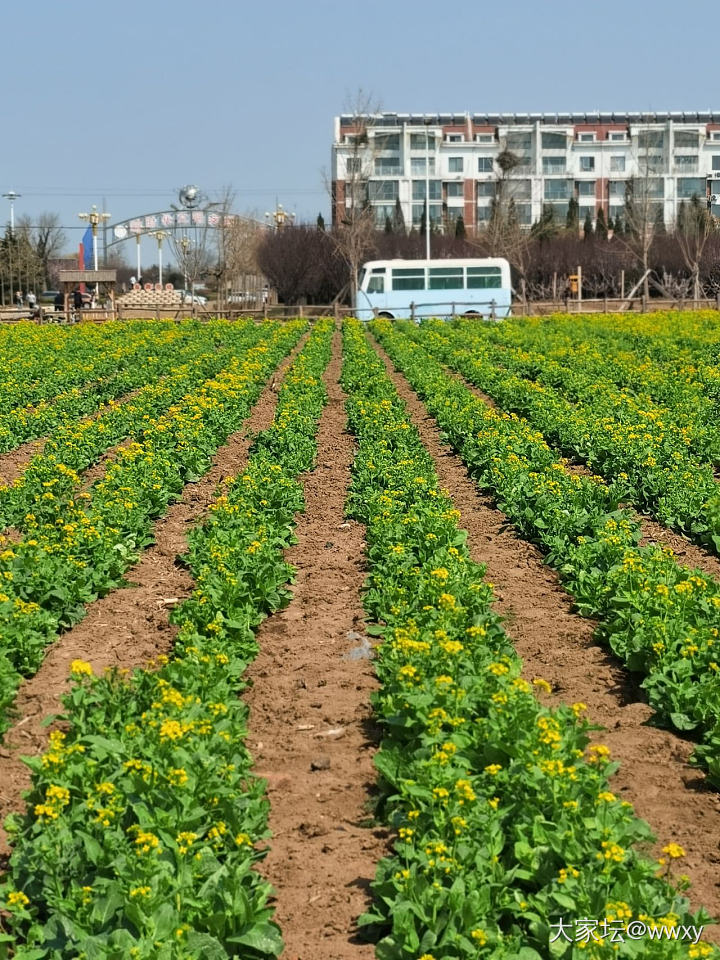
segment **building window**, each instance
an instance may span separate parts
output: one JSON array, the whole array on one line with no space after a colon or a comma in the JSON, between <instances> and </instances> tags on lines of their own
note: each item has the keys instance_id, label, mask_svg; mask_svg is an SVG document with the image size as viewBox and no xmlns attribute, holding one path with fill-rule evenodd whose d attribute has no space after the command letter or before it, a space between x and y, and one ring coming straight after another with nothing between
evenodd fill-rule
<instances>
[{"instance_id":1,"label":"building window","mask_svg":"<svg viewBox=\"0 0 720 960\"><path fill-rule=\"evenodd\" d=\"M442 224L442 204L430 204L430 224ZM418 226L422 220L425 204L412 204L412 221L414 226Z\"/></svg>"},{"instance_id":2,"label":"building window","mask_svg":"<svg viewBox=\"0 0 720 960\"><path fill-rule=\"evenodd\" d=\"M546 180L544 183L544 199L549 200L567 200L570 196L569 182L567 180L557 179L555 180Z\"/></svg>"},{"instance_id":3,"label":"building window","mask_svg":"<svg viewBox=\"0 0 720 960\"><path fill-rule=\"evenodd\" d=\"M541 135L541 144L543 149L565 149L567 145L567 136L563 133L559 133L543 132Z\"/></svg>"},{"instance_id":4,"label":"building window","mask_svg":"<svg viewBox=\"0 0 720 960\"><path fill-rule=\"evenodd\" d=\"M478 198L485 197L494 197L496 192L496 185L495 181L478 181L477 186L477 194Z\"/></svg>"},{"instance_id":5,"label":"building window","mask_svg":"<svg viewBox=\"0 0 720 960\"><path fill-rule=\"evenodd\" d=\"M714 155L712 158L712 171L720 171L720 156Z\"/></svg>"},{"instance_id":6,"label":"building window","mask_svg":"<svg viewBox=\"0 0 720 960\"><path fill-rule=\"evenodd\" d=\"M594 171L595 167L595 156L582 156L579 158L580 162L580 170L583 172L590 172Z\"/></svg>"},{"instance_id":7,"label":"building window","mask_svg":"<svg viewBox=\"0 0 720 960\"><path fill-rule=\"evenodd\" d=\"M623 131L610 132L609 137L610 141L617 142L625 142L627 138L627 134Z\"/></svg>"},{"instance_id":8,"label":"building window","mask_svg":"<svg viewBox=\"0 0 720 960\"><path fill-rule=\"evenodd\" d=\"M565 157L543 157L543 174L547 175L558 174L564 174L566 171L566 162Z\"/></svg>"},{"instance_id":9,"label":"building window","mask_svg":"<svg viewBox=\"0 0 720 960\"><path fill-rule=\"evenodd\" d=\"M455 133L456 134L450 134L446 135L446 142L453 143L459 143L464 141L464 137L463 134L459 134Z\"/></svg>"},{"instance_id":10,"label":"building window","mask_svg":"<svg viewBox=\"0 0 720 960\"><path fill-rule=\"evenodd\" d=\"M464 182L451 182L446 185L447 197L464 197Z\"/></svg>"},{"instance_id":11,"label":"building window","mask_svg":"<svg viewBox=\"0 0 720 960\"><path fill-rule=\"evenodd\" d=\"M713 131L711 134L710 139L714 141L720 141L720 131Z\"/></svg>"},{"instance_id":12,"label":"building window","mask_svg":"<svg viewBox=\"0 0 720 960\"><path fill-rule=\"evenodd\" d=\"M426 197L426 181L422 180L412 180L412 200L424 200ZM441 181L435 180L429 180L429 195L431 200L442 200L442 186Z\"/></svg>"},{"instance_id":13,"label":"building window","mask_svg":"<svg viewBox=\"0 0 720 960\"><path fill-rule=\"evenodd\" d=\"M375 158L374 171L376 175L399 175L400 171L400 157L388 157L386 158Z\"/></svg>"},{"instance_id":14,"label":"building window","mask_svg":"<svg viewBox=\"0 0 720 960\"><path fill-rule=\"evenodd\" d=\"M411 175L424 175L426 171L426 157L411 157ZM431 175L435 174L435 157L429 157L429 172Z\"/></svg>"},{"instance_id":15,"label":"building window","mask_svg":"<svg viewBox=\"0 0 720 960\"><path fill-rule=\"evenodd\" d=\"M485 133L486 134L475 134L475 142L482 143L494 143L494 135Z\"/></svg>"},{"instance_id":16,"label":"building window","mask_svg":"<svg viewBox=\"0 0 720 960\"><path fill-rule=\"evenodd\" d=\"M478 157L478 172L482 173L486 172L491 173L493 172L493 157Z\"/></svg>"},{"instance_id":17,"label":"building window","mask_svg":"<svg viewBox=\"0 0 720 960\"><path fill-rule=\"evenodd\" d=\"M676 148L692 148L697 149L699 145L699 136L697 131L678 131L676 130L674 134L674 143Z\"/></svg>"},{"instance_id":18,"label":"building window","mask_svg":"<svg viewBox=\"0 0 720 960\"><path fill-rule=\"evenodd\" d=\"M579 206L578 213L578 218L581 225L583 224L589 213L590 219L594 221L596 215L594 206Z\"/></svg>"},{"instance_id":19,"label":"building window","mask_svg":"<svg viewBox=\"0 0 720 960\"><path fill-rule=\"evenodd\" d=\"M623 180L611 180L609 183L609 197L613 199L624 199L626 192L626 182Z\"/></svg>"},{"instance_id":20,"label":"building window","mask_svg":"<svg viewBox=\"0 0 720 960\"><path fill-rule=\"evenodd\" d=\"M374 146L377 151L399 151L400 147L400 135L396 133L394 134L375 134L374 141Z\"/></svg>"},{"instance_id":21,"label":"building window","mask_svg":"<svg viewBox=\"0 0 720 960\"><path fill-rule=\"evenodd\" d=\"M596 189L596 181L578 181L577 188L578 197L594 197Z\"/></svg>"},{"instance_id":22,"label":"building window","mask_svg":"<svg viewBox=\"0 0 720 960\"><path fill-rule=\"evenodd\" d=\"M395 211L395 204L373 204L373 210L377 226L380 228L384 227L388 218L392 222Z\"/></svg>"},{"instance_id":23,"label":"building window","mask_svg":"<svg viewBox=\"0 0 720 960\"><path fill-rule=\"evenodd\" d=\"M448 160L450 173L458 173L463 172L463 164L464 157L449 157Z\"/></svg>"},{"instance_id":24,"label":"building window","mask_svg":"<svg viewBox=\"0 0 720 960\"><path fill-rule=\"evenodd\" d=\"M522 225L530 225L532 222L532 203L515 203L515 211L518 223Z\"/></svg>"},{"instance_id":25,"label":"building window","mask_svg":"<svg viewBox=\"0 0 720 960\"><path fill-rule=\"evenodd\" d=\"M579 142L595 142L596 138L595 133L579 133L578 138Z\"/></svg>"},{"instance_id":26,"label":"building window","mask_svg":"<svg viewBox=\"0 0 720 960\"><path fill-rule=\"evenodd\" d=\"M385 181L370 181L368 184L368 196L370 201L393 201L397 199L399 194L398 190L399 186L399 181L395 180L389 180Z\"/></svg>"},{"instance_id":27,"label":"building window","mask_svg":"<svg viewBox=\"0 0 720 960\"><path fill-rule=\"evenodd\" d=\"M657 148L663 148L664 144L664 132L657 130L641 130L638 135L638 145L640 149Z\"/></svg>"},{"instance_id":28,"label":"building window","mask_svg":"<svg viewBox=\"0 0 720 960\"><path fill-rule=\"evenodd\" d=\"M454 225L459 218L464 218L464 211L463 207L448 207L447 215L450 223Z\"/></svg>"},{"instance_id":29,"label":"building window","mask_svg":"<svg viewBox=\"0 0 720 960\"><path fill-rule=\"evenodd\" d=\"M521 179L523 180L512 180L506 181L506 188L509 196L515 200L527 200L531 199L531 180Z\"/></svg>"},{"instance_id":30,"label":"building window","mask_svg":"<svg viewBox=\"0 0 720 960\"><path fill-rule=\"evenodd\" d=\"M476 219L478 224L483 223L489 222L491 216L492 208L491 204L484 206L478 206Z\"/></svg>"},{"instance_id":31,"label":"building window","mask_svg":"<svg viewBox=\"0 0 720 960\"><path fill-rule=\"evenodd\" d=\"M639 158L639 166L641 173L645 174L658 173L663 171L664 163L662 154L647 154Z\"/></svg>"},{"instance_id":32,"label":"building window","mask_svg":"<svg viewBox=\"0 0 720 960\"><path fill-rule=\"evenodd\" d=\"M698 155L676 155L674 159L676 167L684 172L697 172L698 168Z\"/></svg>"},{"instance_id":33,"label":"building window","mask_svg":"<svg viewBox=\"0 0 720 960\"><path fill-rule=\"evenodd\" d=\"M610 172L625 172L625 156L616 155L610 157Z\"/></svg>"},{"instance_id":34,"label":"building window","mask_svg":"<svg viewBox=\"0 0 720 960\"><path fill-rule=\"evenodd\" d=\"M677 178L677 197L683 199L688 199L694 196L701 197L706 197L706 182L704 178Z\"/></svg>"},{"instance_id":35,"label":"building window","mask_svg":"<svg viewBox=\"0 0 720 960\"><path fill-rule=\"evenodd\" d=\"M435 147L435 137L431 134L427 135L424 133L414 133L410 135L410 149L419 151L428 148L428 142L429 144L429 149L433 150Z\"/></svg>"},{"instance_id":36,"label":"building window","mask_svg":"<svg viewBox=\"0 0 720 960\"><path fill-rule=\"evenodd\" d=\"M505 148L510 151L517 153L522 153L531 150L532 140L532 135L528 132L509 132L505 138Z\"/></svg>"},{"instance_id":37,"label":"building window","mask_svg":"<svg viewBox=\"0 0 720 960\"><path fill-rule=\"evenodd\" d=\"M362 165L361 159L356 157L349 157L346 161L346 170L348 175L353 175L360 174Z\"/></svg>"}]
</instances>

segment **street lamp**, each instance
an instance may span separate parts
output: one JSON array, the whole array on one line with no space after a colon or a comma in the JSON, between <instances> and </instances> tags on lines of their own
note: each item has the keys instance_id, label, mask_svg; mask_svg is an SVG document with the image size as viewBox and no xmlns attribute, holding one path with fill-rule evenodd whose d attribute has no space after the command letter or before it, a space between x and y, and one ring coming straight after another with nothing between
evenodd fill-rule
<instances>
[{"instance_id":1,"label":"street lamp","mask_svg":"<svg viewBox=\"0 0 720 960\"><path fill-rule=\"evenodd\" d=\"M9 268L10 291L11 303L12 303L13 274L12 251L14 240L14 201L22 196L11 189L10 191L1 195L10 201L10 242L8 246Z\"/></svg>"},{"instance_id":2,"label":"street lamp","mask_svg":"<svg viewBox=\"0 0 720 960\"><path fill-rule=\"evenodd\" d=\"M158 230L156 231L152 231L150 235L154 236L157 240L158 244L158 255L159 281L160 286L162 289L163 277L162 246L164 239L170 236L170 231Z\"/></svg>"},{"instance_id":3,"label":"street lamp","mask_svg":"<svg viewBox=\"0 0 720 960\"><path fill-rule=\"evenodd\" d=\"M265 218L269 226L271 220L274 224L276 230L280 230L285 226L288 221L293 222L296 214L285 211L281 204L277 204L275 209L272 213L268 212L265 213Z\"/></svg>"},{"instance_id":4,"label":"street lamp","mask_svg":"<svg viewBox=\"0 0 720 960\"><path fill-rule=\"evenodd\" d=\"M79 213L78 217L89 222L92 228L94 272L98 272L97 232L98 224L110 218L111 214L106 212L98 212L96 205L92 205L90 213ZM95 296L98 297L98 284L96 281L95 288Z\"/></svg>"}]
</instances>

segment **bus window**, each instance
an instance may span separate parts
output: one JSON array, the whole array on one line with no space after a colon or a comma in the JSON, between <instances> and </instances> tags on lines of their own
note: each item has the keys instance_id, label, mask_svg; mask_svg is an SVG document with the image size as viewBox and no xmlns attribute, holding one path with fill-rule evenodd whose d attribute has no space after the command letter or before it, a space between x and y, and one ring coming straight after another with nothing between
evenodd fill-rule
<instances>
[{"instance_id":1,"label":"bus window","mask_svg":"<svg viewBox=\"0 0 720 960\"><path fill-rule=\"evenodd\" d=\"M463 289L463 267L439 267L429 269L429 289Z\"/></svg>"},{"instance_id":2,"label":"bus window","mask_svg":"<svg viewBox=\"0 0 720 960\"><path fill-rule=\"evenodd\" d=\"M367 293L384 293L384 275L376 275L370 277L367 288Z\"/></svg>"},{"instance_id":3,"label":"bus window","mask_svg":"<svg viewBox=\"0 0 720 960\"><path fill-rule=\"evenodd\" d=\"M425 272L424 268L407 268L405 269L392 269L392 290L425 290Z\"/></svg>"},{"instance_id":4,"label":"bus window","mask_svg":"<svg viewBox=\"0 0 720 960\"><path fill-rule=\"evenodd\" d=\"M363 284L366 273L365 268L361 268L359 272L358 281L358 289L363 289Z\"/></svg>"},{"instance_id":5,"label":"bus window","mask_svg":"<svg viewBox=\"0 0 720 960\"><path fill-rule=\"evenodd\" d=\"M501 269L498 267L467 267L467 289L480 289L501 288Z\"/></svg>"}]
</instances>

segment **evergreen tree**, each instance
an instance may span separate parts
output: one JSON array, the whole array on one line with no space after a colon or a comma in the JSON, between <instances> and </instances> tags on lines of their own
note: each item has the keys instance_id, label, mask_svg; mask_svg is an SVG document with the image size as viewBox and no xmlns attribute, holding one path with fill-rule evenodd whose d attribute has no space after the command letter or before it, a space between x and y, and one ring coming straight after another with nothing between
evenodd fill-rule
<instances>
[{"instance_id":1,"label":"evergreen tree","mask_svg":"<svg viewBox=\"0 0 720 960\"><path fill-rule=\"evenodd\" d=\"M592 218L589 208L586 213L585 219L583 225L583 231L584 239L586 240L593 236L594 232Z\"/></svg>"},{"instance_id":2,"label":"evergreen tree","mask_svg":"<svg viewBox=\"0 0 720 960\"><path fill-rule=\"evenodd\" d=\"M427 199L423 203L422 214L420 223L419 232L421 236L424 236L426 231L427 205Z\"/></svg>"},{"instance_id":3,"label":"evergreen tree","mask_svg":"<svg viewBox=\"0 0 720 960\"><path fill-rule=\"evenodd\" d=\"M608 232L612 231L614 235L615 231L615 224L613 219L612 216L609 216L607 226Z\"/></svg>"},{"instance_id":4,"label":"evergreen tree","mask_svg":"<svg viewBox=\"0 0 720 960\"><path fill-rule=\"evenodd\" d=\"M389 215L386 215L385 219L384 230L385 234L393 234L393 224L391 219Z\"/></svg>"},{"instance_id":5,"label":"evergreen tree","mask_svg":"<svg viewBox=\"0 0 720 960\"><path fill-rule=\"evenodd\" d=\"M557 234L558 228L555 219L554 210L553 206L549 204L544 204L540 219L531 227L531 235L540 241L549 239Z\"/></svg>"},{"instance_id":6,"label":"evergreen tree","mask_svg":"<svg viewBox=\"0 0 720 960\"><path fill-rule=\"evenodd\" d=\"M462 214L457 217L455 225L455 237L457 238L464 239L466 235L466 231L464 221Z\"/></svg>"},{"instance_id":7,"label":"evergreen tree","mask_svg":"<svg viewBox=\"0 0 720 960\"><path fill-rule=\"evenodd\" d=\"M399 235L404 235L407 233L402 207L399 198L396 198L395 208L393 215L393 232Z\"/></svg>"},{"instance_id":8,"label":"evergreen tree","mask_svg":"<svg viewBox=\"0 0 720 960\"><path fill-rule=\"evenodd\" d=\"M597 211L595 231L596 235L601 239L607 239L608 231L608 226L605 217L604 207L600 206Z\"/></svg>"},{"instance_id":9,"label":"evergreen tree","mask_svg":"<svg viewBox=\"0 0 720 960\"><path fill-rule=\"evenodd\" d=\"M577 234L579 227L579 205L577 200L575 197L571 197L568 204L568 208L566 216L566 229L571 232Z\"/></svg>"},{"instance_id":10,"label":"evergreen tree","mask_svg":"<svg viewBox=\"0 0 720 960\"><path fill-rule=\"evenodd\" d=\"M325 222L323 217L321 213L319 213L316 222L318 230L324 232L325 230Z\"/></svg>"},{"instance_id":11,"label":"evergreen tree","mask_svg":"<svg viewBox=\"0 0 720 960\"><path fill-rule=\"evenodd\" d=\"M658 204L655 212L654 223L654 236L662 236L666 235L666 229L664 220L662 204Z\"/></svg>"}]
</instances>

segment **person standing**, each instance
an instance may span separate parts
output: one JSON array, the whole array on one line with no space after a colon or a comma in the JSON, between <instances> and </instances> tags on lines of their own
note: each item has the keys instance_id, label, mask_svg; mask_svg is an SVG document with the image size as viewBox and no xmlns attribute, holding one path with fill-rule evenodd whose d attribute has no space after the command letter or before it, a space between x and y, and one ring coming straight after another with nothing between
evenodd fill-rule
<instances>
[{"instance_id":1,"label":"person standing","mask_svg":"<svg viewBox=\"0 0 720 960\"><path fill-rule=\"evenodd\" d=\"M23 294L21 290L17 290L15 293L15 304L18 310L22 310L23 306Z\"/></svg>"},{"instance_id":2,"label":"person standing","mask_svg":"<svg viewBox=\"0 0 720 960\"><path fill-rule=\"evenodd\" d=\"M29 291L26 296L27 305L32 314L32 312L36 306L37 300L35 293L33 291Z\"/></svg>"}]
</instances>

